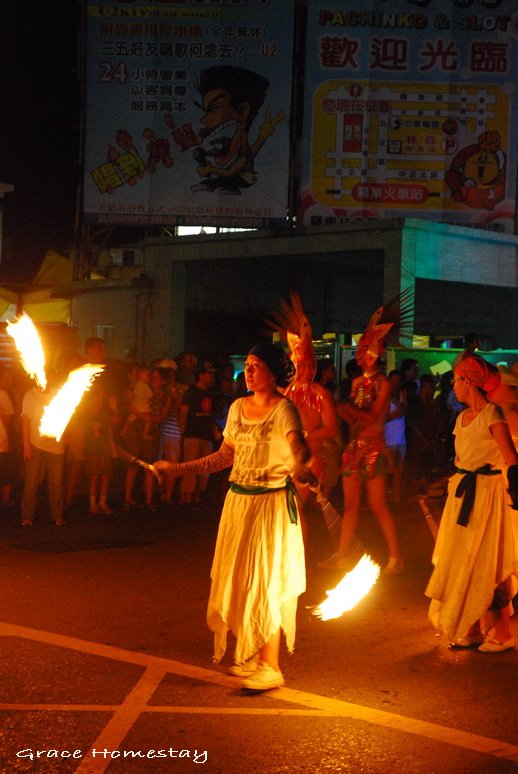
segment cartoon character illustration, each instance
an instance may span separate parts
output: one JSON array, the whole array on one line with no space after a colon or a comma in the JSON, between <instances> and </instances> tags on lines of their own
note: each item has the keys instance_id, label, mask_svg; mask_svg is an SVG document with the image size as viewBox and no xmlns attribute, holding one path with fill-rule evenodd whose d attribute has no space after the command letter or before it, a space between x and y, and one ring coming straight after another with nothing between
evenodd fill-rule
<instances>
[{"instance_id":1,"label":"cartoon character illustration","mask_svg":"<svg viewBox=\"0 0 518 774\"><path fill-rule=\"evenodd\" d=\"M465 147L456 154L445 177L446 182L450 189L454 200L472 208L491 210L505 198L507 157L501 147L501 141L500 134L496 131L488 131L479 135L477 143Z\"/></svg>"},{"instance_id":2,"label":"cartoon character illustration","mask_svg":"<svg viewBox=\"0 0 518 774\"><path fill-rule=\"evenodd\" d=\"M192 186L190 190L213 192L218 190L224 193L240 195L242 189L252 186L257 180L254 164L256 156L268 138L274 134L276 127L285 117L282 111L272 117L270 108L267 109L256 140L250 144L249 137L250 129L264 101L269 84L268 80L259 74L240 67L223 65L208 68L201 71L196 87L202 99L202 104L198 105L204 112L201 118L202 129L193 139L193 145L201 146L194 149L193 157L197 164L197 173L204 180Z\"/></svg>"}]
</instances>

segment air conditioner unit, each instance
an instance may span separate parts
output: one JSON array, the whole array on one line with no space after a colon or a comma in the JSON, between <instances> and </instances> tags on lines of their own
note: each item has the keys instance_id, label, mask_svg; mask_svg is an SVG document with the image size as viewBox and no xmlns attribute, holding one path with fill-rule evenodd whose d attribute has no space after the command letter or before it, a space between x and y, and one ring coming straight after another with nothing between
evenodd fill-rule
<instances>
[{"instance_id":1,"label":"air conditioner unit","mask_svg":"<svg viewBox=\"0 0 518 774\"><path fill-rule=\"evenodd\" d=\"M144 262L143 251L138 249L116 248L109 249L110 263L111 266L131 267L142 267Z\"/></svg>"}]
</instances>

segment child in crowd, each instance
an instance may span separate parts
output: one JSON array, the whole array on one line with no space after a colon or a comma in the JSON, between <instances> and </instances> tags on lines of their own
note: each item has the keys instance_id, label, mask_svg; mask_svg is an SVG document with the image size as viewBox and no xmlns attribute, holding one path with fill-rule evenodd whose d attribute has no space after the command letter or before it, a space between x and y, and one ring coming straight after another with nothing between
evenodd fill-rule
<instances>
[{"instance_id":1,"label":"child in crowd","mask_svg":"<svg viewBox=\"0 0 518 774\"><path fill-rule=\"evenodd\" d=\"M150 438L151 423L146 417L150 412L150 401L153 395L153 392L150 385L151 373L151 369L147 366L141 365L137 367L137 380L133 388L131 396L128 414L123 428L121 432L122 437L126 436L128 432L130 424L140 417L144 420L144 425L142 429L142 435L145 440Z\"/></svg>"},{"instance_id":2,"label":"child in crowd","mask_svg":"<svg viewBox=\"0 0 518 774\"><path fill-rule=\"evenodd\" d=\"M106 406L104 391L98 386L90 393L85 418L85 425L84 446L89 485L89 511L91 515L108 514L113 513L107 502L107 496L110 480L112 476L112 459L116 455L112 432L111 416Z\"/></svg>"}]
</instances>

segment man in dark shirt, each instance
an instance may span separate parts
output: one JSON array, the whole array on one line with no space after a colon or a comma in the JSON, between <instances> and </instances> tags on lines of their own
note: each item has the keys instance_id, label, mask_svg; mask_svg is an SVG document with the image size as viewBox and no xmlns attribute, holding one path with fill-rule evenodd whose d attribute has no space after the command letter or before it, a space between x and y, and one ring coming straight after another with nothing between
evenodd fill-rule
<instances>
[{"instance_id":1,"label":"man in dark shirt","mask_svg":"<svg viewBox=\"0 0 518 774\"><path fill-rule=\"evenodd\" d=\"M210 362L203 360L198 364L194 385L189 386L184 394L180 411L179 422L183 435L183 461L187 461L200 458L211 453L213 449L213 444L216 438L217 428L213 415L213 400L212 391L214 387L216 370ZM208 475L198 475L189 471L183 475L180 488L180 504L199 503L208 481Z\"/></svg>"}]
</instances>

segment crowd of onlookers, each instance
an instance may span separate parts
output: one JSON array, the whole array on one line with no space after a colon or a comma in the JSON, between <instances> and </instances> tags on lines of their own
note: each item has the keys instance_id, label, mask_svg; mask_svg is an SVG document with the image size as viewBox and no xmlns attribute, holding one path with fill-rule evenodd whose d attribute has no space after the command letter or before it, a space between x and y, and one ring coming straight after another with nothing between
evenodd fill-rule
<instances>
[{"instance_id":1,"label":"crowd of onlookers","mask_svg":"<svg viewBox=\"0 0 518 774\"><path fill-rule=\"evenodd\" d=\"M62 372L47 373L48 387L43 391L31 382L17 363L0 366L0 509L20 508L22 525L29 526L39 518L38 508L45 493L51 520L59 526L65 524L68 513L87 508L92 516L111 514L116 507L126 511L141 507L152 510L175 499L181 504L199 504L204 494L207 483L206 477L185 475L180 480L170 477L159 483L153 472L136 461L151 463L159 459L174 461L195 458L211 452L221 441L229 404L245 390L243 379L236 379L231 361L218 363L218 369L207 359L184 351L174 359L157 360L149 364L106 362L104 340L95 337L85 341L85 355L72 354ZM41 434L39 429L43 411L65 379L67 372L86 363L103 363L106 367L83 398L60 440Z\"/></svg>"},{"instance_id":2,"label":"crowd of onlookers","mask_svg":"<svg viewBox=\"0 0 518 774\"><path fill-rule=\"evenodd\" d=\"M188 473L179 478L167 478L159 484L153 473L133 460L151 463L161 458L172 462L195 459L210 453L219 446L231 401L247 393L243 373L237 374L230 360L217 361L185 351L174 358L142 364L109 363L87 392L60 441L39 434L39 424L44 407L52 397L64 375L49 374L49 385L44 393L32 384L17 365L0 365L0 508L20 507L22 524L30 526L36 518L41 484L45 478L50 518L58 525L65 523L67 512L87 507L91 515L110 514L115 507L128 511L140 506L150 510L174 501L178 505L196 507L204 498L209 477ZM453 370L439 376L418 373L418 361L409 357L387 374L392 392L385 427L390 498L397 506L404 493L418 492L450 472L454 456L453 429L458 412L464 407L456 401L451 382ZM353 379L361 373L353 357L346 363L344 379L338 383L335 365L329 358L317 361L316 380L329 391L336 405L347 400ZM85 363L106 363L103 339L91 338L85 344L85 354L69 357L68 370ZM330 442L328 458L338 484L339 457L348 439L349 427L343 421L338 437ZM219 477L223 493L225 476Z\"/></svg>"}]
</instances>

